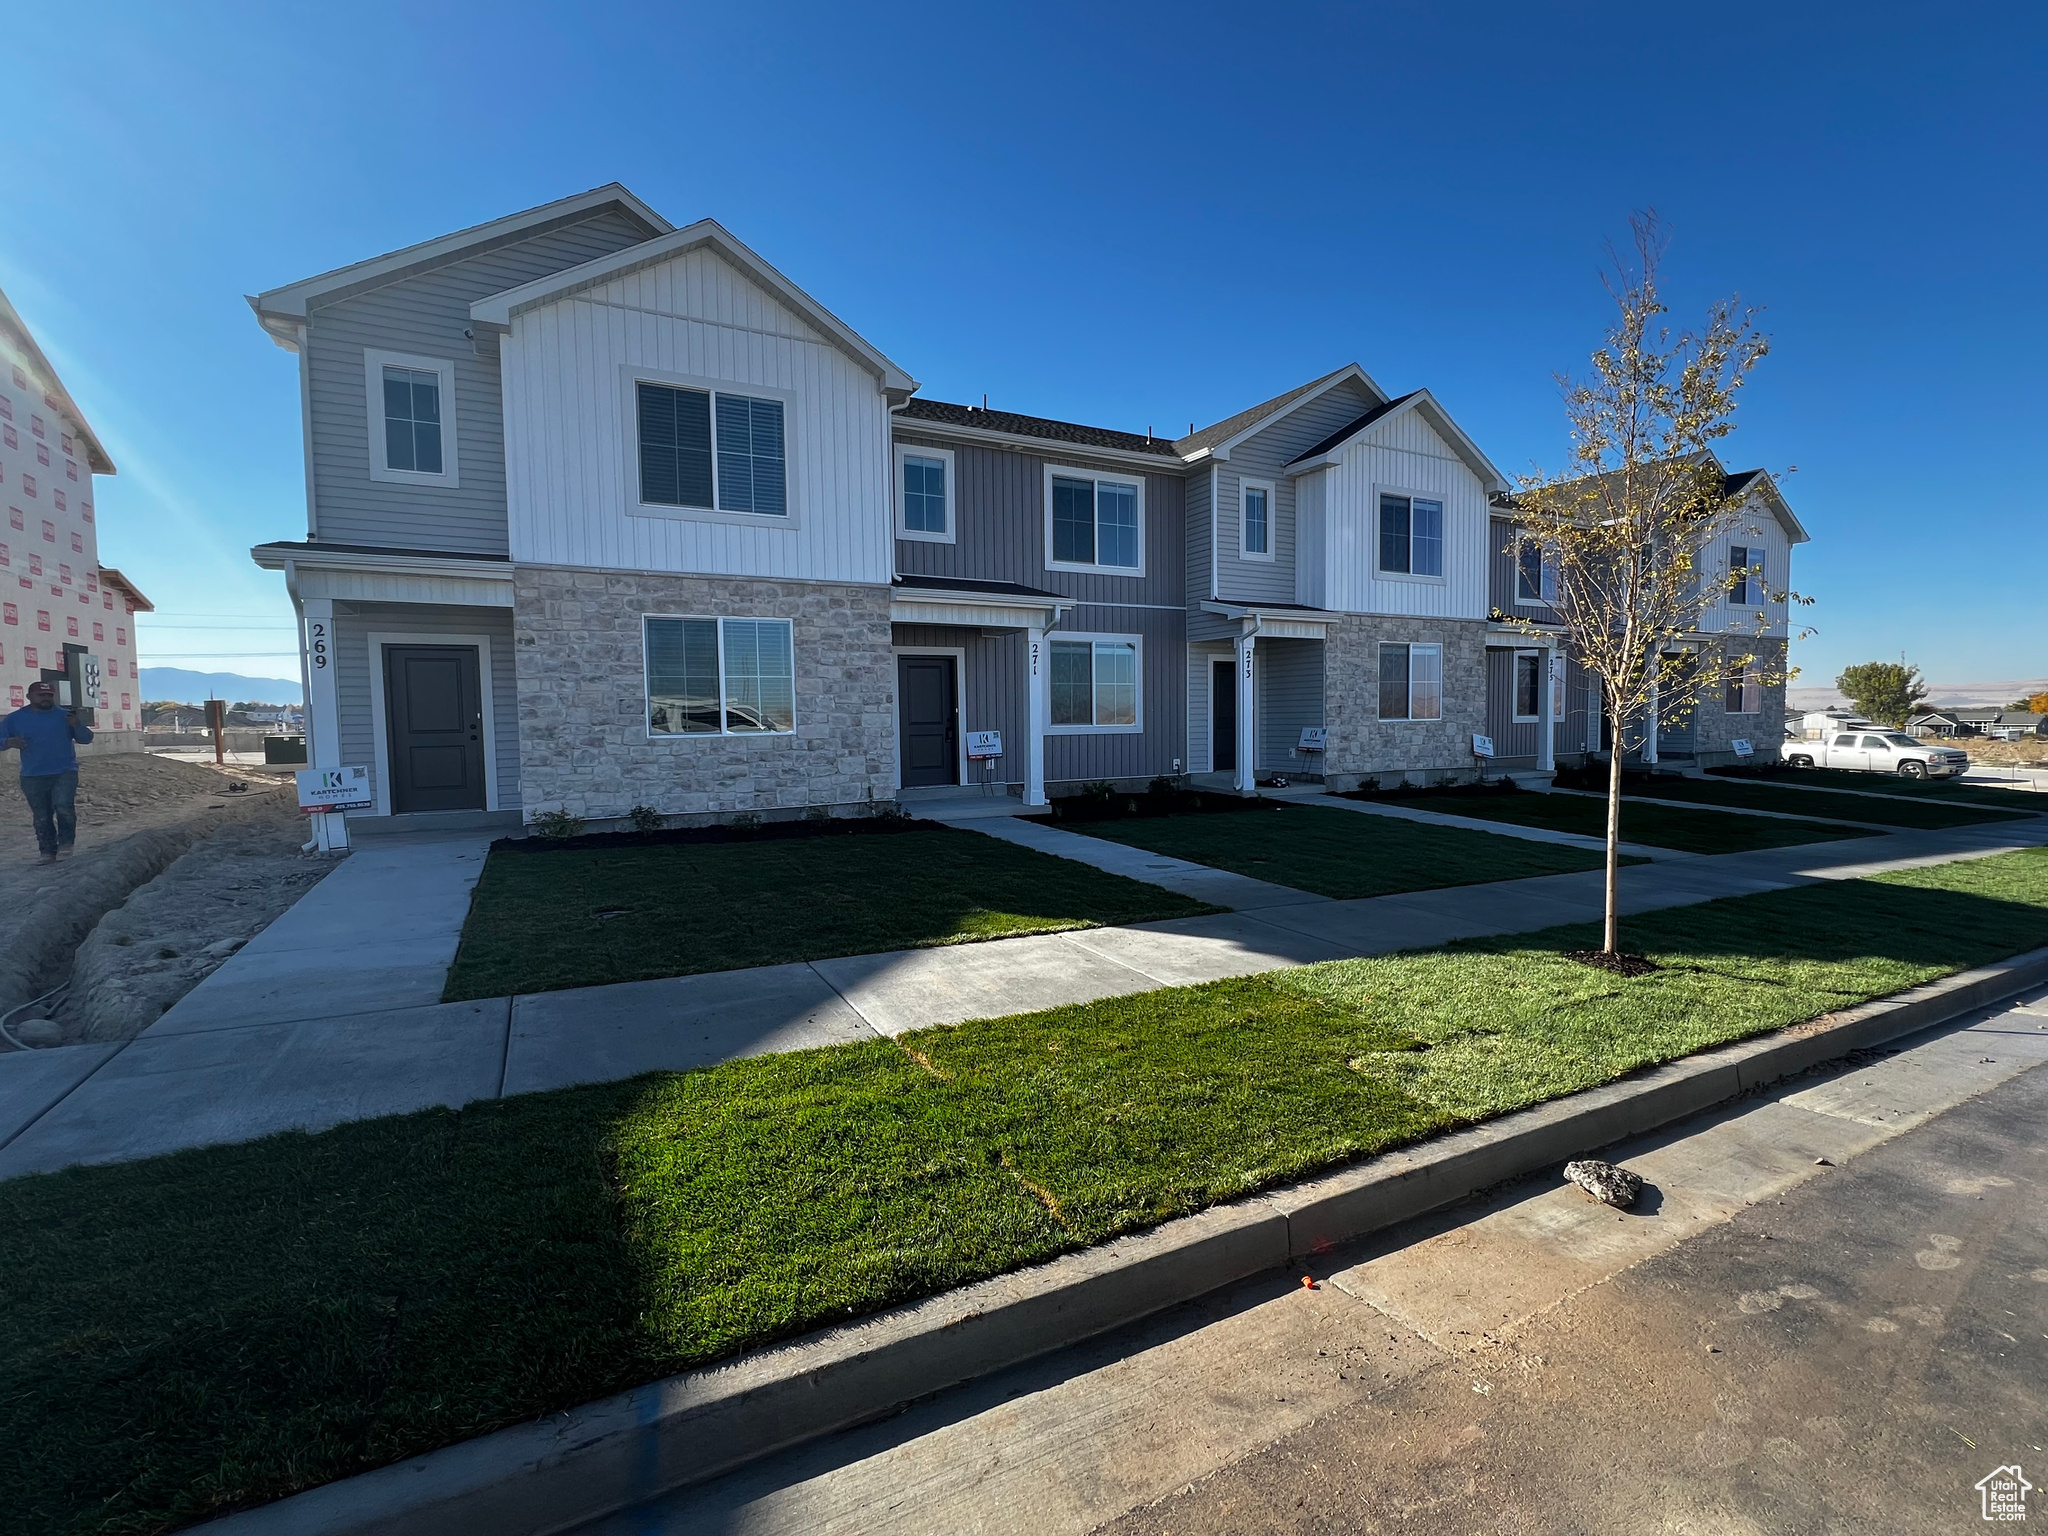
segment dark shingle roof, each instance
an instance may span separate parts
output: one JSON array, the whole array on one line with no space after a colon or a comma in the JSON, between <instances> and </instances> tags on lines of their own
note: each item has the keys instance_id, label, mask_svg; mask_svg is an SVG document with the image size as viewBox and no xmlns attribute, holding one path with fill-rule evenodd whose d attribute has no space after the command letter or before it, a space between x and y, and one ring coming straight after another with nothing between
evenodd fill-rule
<instances>
[{"instance_id":1,"label":"dark shingle roof","mask_svg":"<svg viewBox=\"0 0 2048 1536\"><path fill-rule=\"evenodd\" d=\"M1421 391L1416 391L1388 401L1371 409L1317 443L1294 456L1296 461L1315 457L1331 450L1365 427L1391 413Z\"/></svg>"},{"instance_id":2,"label":"dark shingle roof","mask_svg":"<svg viewBox=\"0 0 2048 1536\"><path fill-rule=\"evenodd\" d=\"M913 397L897 415L905 421L923 420L1021 436L1042 438L1082 446L1151 454L1170 459L1178 457L1175 445L1168 439Z\"/></svg>"},{"instance_id":3,"label":"dark shingle roof","mask_svg":"<svg viewBox=\"0 0 2048 1536\"><path fill-rule=\"evenodd\" d=\"M1186 455L1224 441L1295 401L1319 389L1349 370L1353 365L1348 364L1341 368L1179 439L1174 445L1177 452Z\"/></svg>"}]
</instances>

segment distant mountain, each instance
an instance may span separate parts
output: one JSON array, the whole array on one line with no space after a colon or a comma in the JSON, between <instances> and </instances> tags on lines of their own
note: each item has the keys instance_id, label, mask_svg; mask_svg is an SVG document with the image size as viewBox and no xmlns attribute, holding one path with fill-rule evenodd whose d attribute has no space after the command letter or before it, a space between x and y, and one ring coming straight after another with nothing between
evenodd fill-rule
<instances>
[{"instance_id":1,"label":"distant mountain","mask_svg":"<svg viewBox=\"0 0 2048 1536\"><path fill-rule=\"evenodd\" d=\"M301 703L301 685L297 680L253 677L232 673L210 673L172 667L144 667L140 669L142 694L144 700L196 704L213 697L230 702L254 702L297 705Z\"/></svg>"}]
</instances>

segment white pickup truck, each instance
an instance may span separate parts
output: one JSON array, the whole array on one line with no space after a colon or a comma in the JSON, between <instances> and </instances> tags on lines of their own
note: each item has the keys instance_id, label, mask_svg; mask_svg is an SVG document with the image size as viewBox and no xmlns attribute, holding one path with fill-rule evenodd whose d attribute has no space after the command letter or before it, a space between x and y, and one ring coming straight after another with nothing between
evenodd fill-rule
<instances>
[{"instance_id":1,"label":"white pickup truck","mask_svg":"<svg viewBox=\"0 0 2048 1536\"><path fill-rule=\"evenodd\" d=\"M1784 762L1799 769L1820 767L1888 773L1911 779L1937 778L1960 775L1970 764L1966 752L1878 727L1830 731L1817 741L1788 742L1783 751Z\"/></svg>"}]
</instances>

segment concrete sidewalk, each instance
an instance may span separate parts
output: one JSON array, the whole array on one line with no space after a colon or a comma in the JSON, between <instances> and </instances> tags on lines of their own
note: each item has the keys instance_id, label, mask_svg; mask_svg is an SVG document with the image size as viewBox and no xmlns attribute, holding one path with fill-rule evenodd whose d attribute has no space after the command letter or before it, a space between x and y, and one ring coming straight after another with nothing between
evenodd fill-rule
<instances>
[{"instance_id":1,"label":"concrete sidewalk","mask_svg":"<svg viewBox=\"0 0 2048 1536\"><path fill-rule=\"evenodd\" d=\"M133 1043L0 1055L0 1178L76 1164L110 1162L434 1106L900 1033L907 1030L1275 969L1598 919L1603 896L1599 870L1350 901L1301 898L1212 916L452 1004L436 1002L487 845L485 834L392 839L357 854ZM1626 914L2048 843L2048 820L1653 862L1621 871L1622 909ZM1023 824L1045 852L1144 855L1116 844Z\"/></svg>"}]
</instances>

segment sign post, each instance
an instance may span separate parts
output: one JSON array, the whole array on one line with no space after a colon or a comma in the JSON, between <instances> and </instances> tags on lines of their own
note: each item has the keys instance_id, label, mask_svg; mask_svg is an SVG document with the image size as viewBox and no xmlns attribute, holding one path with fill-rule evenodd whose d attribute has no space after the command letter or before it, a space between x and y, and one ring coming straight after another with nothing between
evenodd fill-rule
<instances>
[{"instance_id":1,"label":"sign post","mask_svg":"<svg viewBox=\"0 0 2048 1536\"><path fill-rule=\"evenodd\" d=\"M224 747L223 734L225 726L226 702L218 699L208 699L204 704L207 726L212 733L217 766L224 764Z\"/></svg>"},{"instance_id":2,"label":"sign post","mask_svg":"<svg viewBox=\"0 0 2048 1536\"><path fill-rule=\"evenodd\" d=\"M967 732L967 754L970 762L992 764L1003 756L1003 745L1000 731L986 730ZM993 782L992 768L985 766L982 770L981 784L987 794Z\"/></svg>"}]
</instances>

